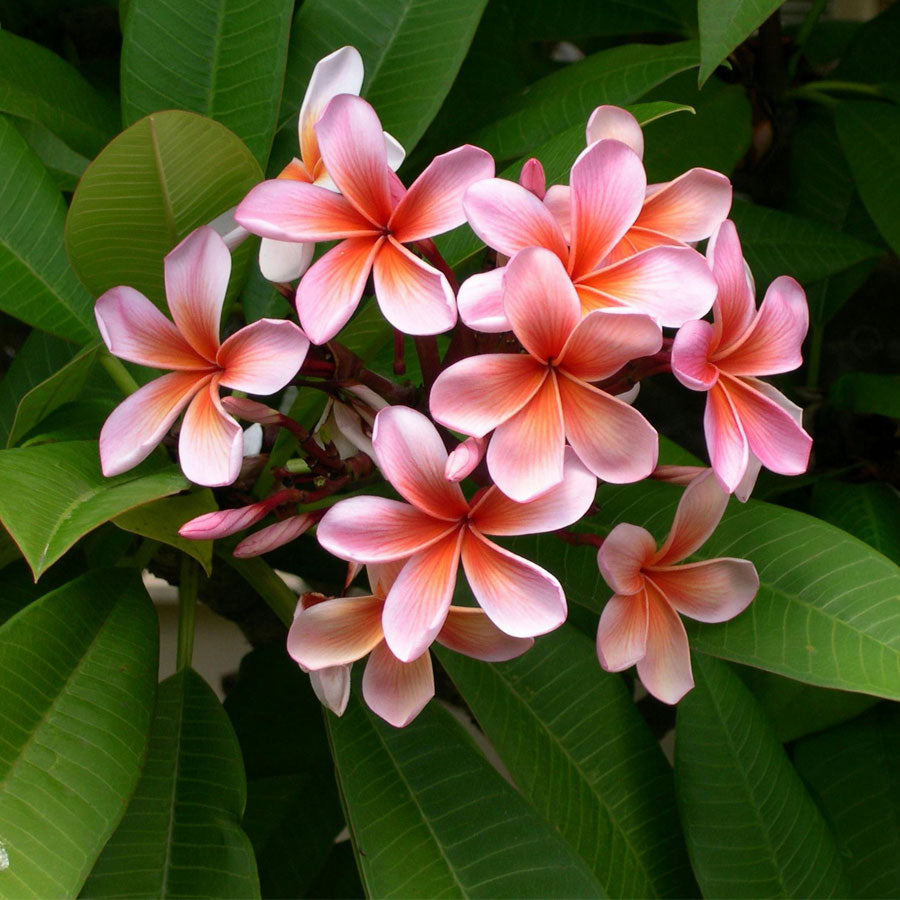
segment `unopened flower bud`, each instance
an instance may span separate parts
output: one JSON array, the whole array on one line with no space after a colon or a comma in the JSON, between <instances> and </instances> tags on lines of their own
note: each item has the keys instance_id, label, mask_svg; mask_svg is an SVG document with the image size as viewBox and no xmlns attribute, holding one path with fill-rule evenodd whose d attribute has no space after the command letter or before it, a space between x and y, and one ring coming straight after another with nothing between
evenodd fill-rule
<instances>
[{"instance_id":1,"label":"unopened flower bud","mask_svg":"<svg viewBox=\"0 0 900 900\"><path fill-rule=\"evenodd\" d=\"M235 547L233 555L239 558L247 558L256 556L266 553L295 539L305 532L313 524L314 518L307 514L290 517L267 526L248 536Z\"/></svg>"},{"instance_id":2,"label":"unopened flower bud","mask_svg":"<svg viewBox=\"0 0 900 900\"><path fill-rule=\"evenodd\" d=\"M519 184L534 195L539 199L543 200L546 192L546 182L545 173L542 165L538 159L534 158L530 158L525 163L522 168L519 179Z\"/></svg>"},{"instance_id":3,"label":"unopened flower bud","mask_svg":"<svg viewBox=\"0 0 900 900\"><path fill-rule=\"evenodd\" d=\"M235 417L263 425L279 424L283 417L278 411L251 399L232 396L222 397L221 402L226 411Z\"/></svg>"},{"instance_id":4,"label":"unopened flower bud","mask_svg":"<svg viewBox=\"0 0 900 900\"><path fill-rule=\"evenodd\" d=\"M458 482L462 480L470 474L480 462L486 449L487 441L483 438L469 437L455 448L449 455L445 467L445 476L449 481Z\"/></svg>"},{"instance_id":5,"label":"unopened flower bud","mask_svg":"<svg viewBox=\"0 0 900 900\"><path fill-rule=\"evenodd\" d=\"M687 485L696 477L706 471L706 467L698 466L660 465L648 476L653 479L668 483L680 485Z\"/></svg>"}]
</instances>

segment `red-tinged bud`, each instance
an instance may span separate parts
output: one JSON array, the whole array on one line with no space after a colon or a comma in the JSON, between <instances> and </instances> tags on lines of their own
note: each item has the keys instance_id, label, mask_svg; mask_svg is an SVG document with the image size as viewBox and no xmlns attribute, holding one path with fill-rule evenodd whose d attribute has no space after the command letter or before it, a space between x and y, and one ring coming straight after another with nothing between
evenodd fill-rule
<instances>
[{"instance_id":1,"label":"red-tinged bud","mask_svg":"<svg viewBox=\"0 0 900 900\"><path fill-rule=\"evenodd\" d=\"M294 616L295 619L300 613L331 598L319 592L308 592L300 595Z\"/></svg>"},{"instance_id":2,"label":"red-tinged bud","mask_svg":"<svg viewBox=\"0 0 900 900\"><path fill-rule=\"evenodd\" d=\"M542 165L538 159L534 158L530 158L525 163L522 168L519 179L519 184L543 201L546 192L546 182L545 173Z\"/></svg>"},{"instance_id":3,"label":"red-tinged bud","mask_svg":"<svg viewBox=\"0 0 900 900\"><path fill-rule=\"evenodd\" d=\"M204 540L227 537L240 531L259 521L270 511L280 505L293 502L299 502L302 496L299 491L289 489L274 493L262 501L244 507L216 511L199 516L185 523L179 530L179 536L195 540Z\"/></svg>"},{"instance_id":4,"label":"red-tinged bud","mask_svg":"<svg viewBox=\"0 0 900 900\"><path fill-rule=\"evenodd\" d=\"M226 411L234 416L248 421L265 425L280 424L285 417L276 410L254 400L232 396L228 396L221 399L222 404Z\"/></svg>"},{"instance_id":5,"label":"red-tinged bud","mask_svg":"<svg viewBox=\"0 0 900 900\"><path fill-rule=\"evenodd\" d=\"M315 522L315 516L304 514L285 519L268 526L250 535L239 543L232 552L234 556L240 558L247 558L256 556L266 553L291 541L303 534Z\"/></svg>"},{"instance_id":6,"label":"red-tinged bud","mask_svg":"<svg viewBox=\"0 0 900 900\"><path fill-rule=\"evenodd\" d=\"M701 466L692 466L660 465L648 476L653 479L668 483L680 485L688 485L693 479L706 470L706 468Z\"/></svg>"},{"instance_id":7,"label":"red-tinged bud","mask_svg":"<svg viewBox=\"0 0 900 900\"><path fill-rule=\"evenodd\" d=\"M480 462L486 450L487 442L485 438L469 437L455 448L449 455L445 467L445 476L449 481L458 482L462 480L470 474Z\"/></svg>"}]
</instances>

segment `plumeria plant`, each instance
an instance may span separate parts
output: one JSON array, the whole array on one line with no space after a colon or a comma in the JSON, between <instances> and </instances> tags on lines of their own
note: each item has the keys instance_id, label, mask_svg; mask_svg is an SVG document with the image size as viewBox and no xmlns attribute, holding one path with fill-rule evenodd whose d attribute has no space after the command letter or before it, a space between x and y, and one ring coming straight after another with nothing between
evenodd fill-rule
<instances>
[{"instance_id":1,"label":"plumeria plant","mask_svg":"<svg viewBox=\"0 0 900 900\"><path fill-rule=\"evenodd\" d=\"M825 322L874 278L896 279L897 206L871 169L900 165L894 149L859 145L864 122L900 135L896 93L860 75L888 28L900 38L897 6L855 31L835 79L825 79L829 25L820 2L787 38L776 4L622 5L597 11L528 0L514 16L504 4L315 0L212 4L186 13L157 0L121 3L121 116L104 88L26 35L0 31L0 262L2 310L34 329L9 341L13 360L0 386L5 446L0 456L0 896L893 896L900 887L900 831L886 791L897 773L889 749L900 742L900 518L883 447L834 451L839 415L896 413L886 374L845 372L827 390ZM223 680L203 668L198 600L239 627L252 648ZM174 661L163 656L149 590L161 580L178 589ZM764 186L778 165L789 171L782 197Z\"/></svg>"}]
</instances>

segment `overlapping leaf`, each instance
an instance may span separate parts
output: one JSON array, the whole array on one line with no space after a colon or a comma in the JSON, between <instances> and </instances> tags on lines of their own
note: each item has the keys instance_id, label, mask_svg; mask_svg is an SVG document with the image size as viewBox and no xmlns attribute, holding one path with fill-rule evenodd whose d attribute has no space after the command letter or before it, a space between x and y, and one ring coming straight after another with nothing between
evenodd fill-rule
<instances>
[{"instance_id":1,"label":"overlapping leaf","mask_svg":"<svg viewBox=\"0 0 900 900\"><path fill-rule=\"evenodd\" d=\"M721 62L781 5L782 0L698 0L698 15L700 34L701 60L698 83L703 84Z\"/></svg>"}]
</instances>

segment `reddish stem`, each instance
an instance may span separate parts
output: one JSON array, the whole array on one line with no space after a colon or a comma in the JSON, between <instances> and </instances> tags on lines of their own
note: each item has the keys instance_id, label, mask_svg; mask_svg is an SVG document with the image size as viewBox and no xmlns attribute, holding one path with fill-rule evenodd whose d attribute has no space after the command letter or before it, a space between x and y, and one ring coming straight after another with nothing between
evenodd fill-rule
<instances>
[{"instance_id":1,"label":"reddish stem","mask_svg":"<svg viewBox=\"0 0 900 900\"><path fill-rule=\"evenodd\" d=\"M414 245L432 265L445 275L454 293L458 293L459 287L455 274L441 254L432 239L426 238L416 242Z\"/></svg>"}]
</instances>

